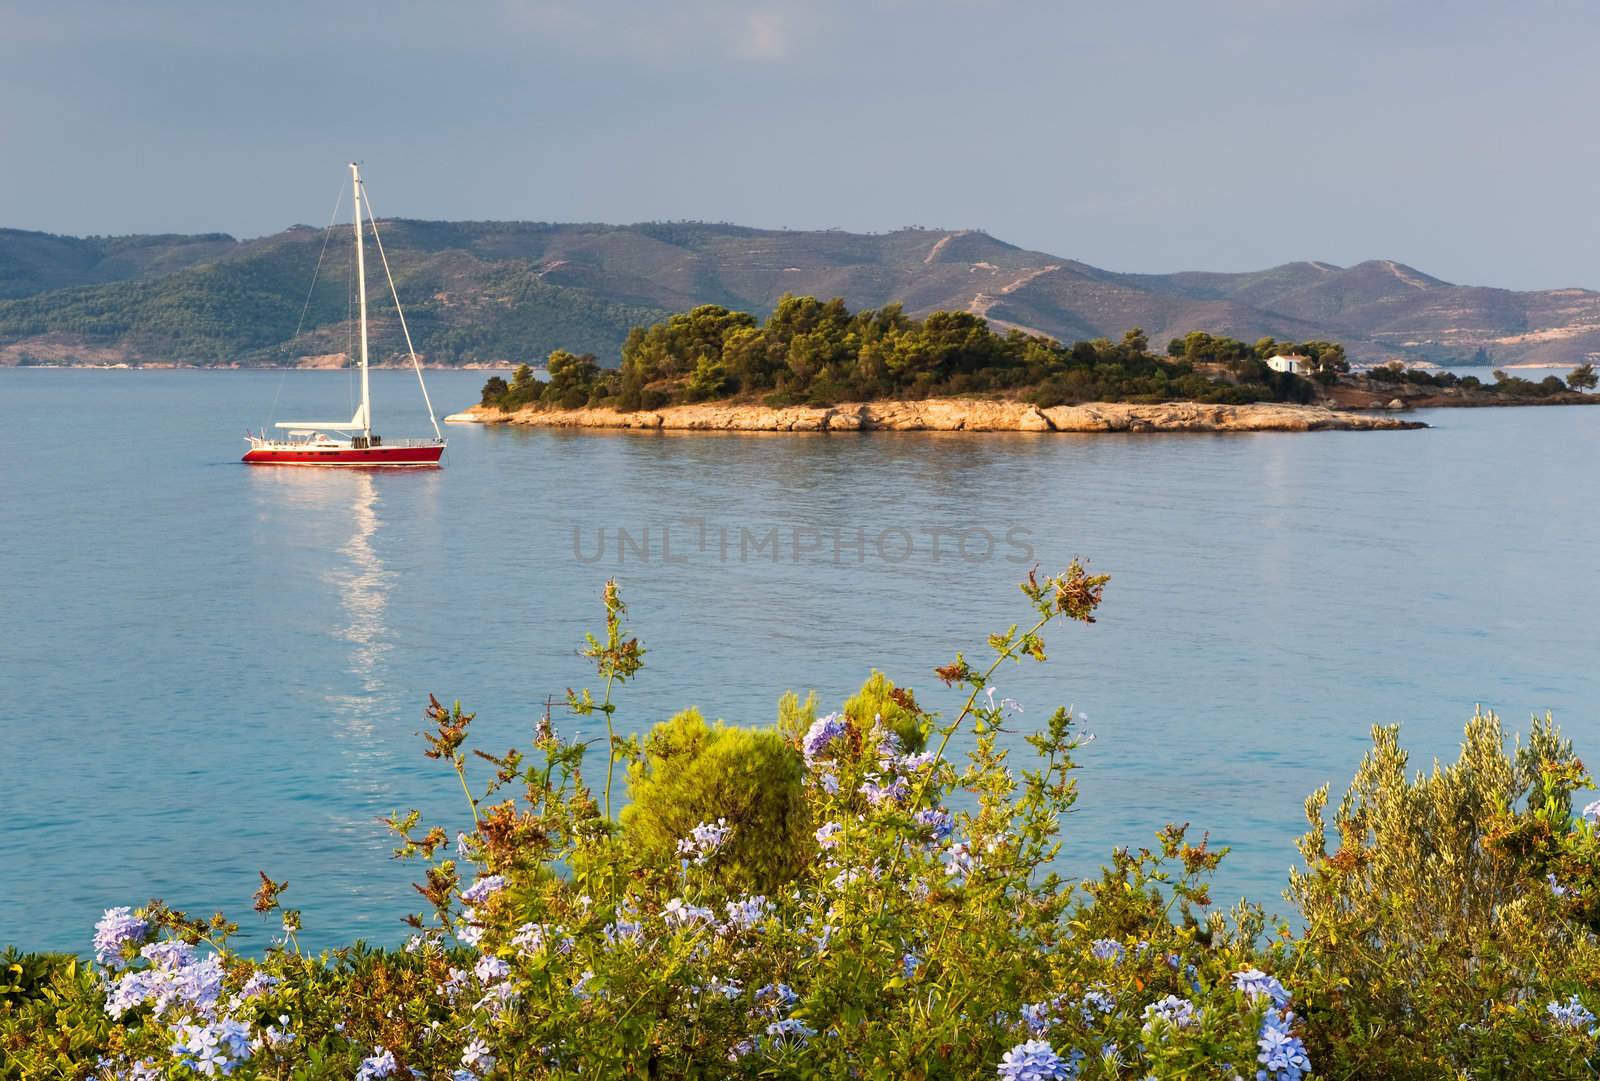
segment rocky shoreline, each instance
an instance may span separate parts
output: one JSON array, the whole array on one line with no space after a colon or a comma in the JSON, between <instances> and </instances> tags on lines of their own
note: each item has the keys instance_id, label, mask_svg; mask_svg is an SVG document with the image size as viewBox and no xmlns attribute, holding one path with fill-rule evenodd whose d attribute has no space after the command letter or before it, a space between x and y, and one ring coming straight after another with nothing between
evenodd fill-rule
<instances>
[{"instance_id":1,"label":"rocky shoreline","mask_svg":"<svg viewBox=\"0 0 1600 1081\"><path fill-rule=\"evenodd\" d=\"M607 408L564 410L525 409L509 413L480 405L445 418L447 422L520 425L538 427L694 431L775 432L913 431L1110 433L1115 432L1229 432L1416 429L1429 427L1422 422L1386 415L1336 410L1321 406L1266 403L1229 405L1182 402L1148 404L1100 403L1042 408L1027 403L968 399L937 399L917 401L880 401L821 407L769 407L751 404L710 403L625 412Z\"/></svg>"}]
</instances>

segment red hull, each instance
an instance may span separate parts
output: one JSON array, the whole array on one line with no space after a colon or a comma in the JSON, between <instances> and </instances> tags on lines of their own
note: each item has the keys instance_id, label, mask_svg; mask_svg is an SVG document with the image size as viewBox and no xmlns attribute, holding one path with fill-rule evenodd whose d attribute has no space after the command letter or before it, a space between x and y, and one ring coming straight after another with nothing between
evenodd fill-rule
<instances>
[{"instance_id":1,"label":"red hull","mask_svg":"<svg viewBox=\"0 0 1600 1081\"><path fill-rule=\"evenodd\" d=\"M421 466L438 465L445 447L439 445L414 447L375 447L362 449L300 450L252 449L241 460L249 464L280 465L380 467L385 466Z\"/></svg>"}]
</instances>

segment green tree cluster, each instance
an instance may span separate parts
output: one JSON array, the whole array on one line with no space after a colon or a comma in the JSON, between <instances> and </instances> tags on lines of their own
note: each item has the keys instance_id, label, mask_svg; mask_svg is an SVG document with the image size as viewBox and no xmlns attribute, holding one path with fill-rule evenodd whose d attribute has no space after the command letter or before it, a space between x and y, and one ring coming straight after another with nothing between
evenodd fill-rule
<instances>
[{"instance_id":1,"label":"green tree cluster","mask_svg":"<svg viewBox=\"0 0 1600 1081\"><path fill-rule=\"evenodd\" d=\"M1153 356L1145 332L1135 327L1118 341L1102 338L1068 345L1018 331L997 332L983 318L965 311L936 311L919 320L907 315L899 304L851 312L842 300L786 295L766 320L717 305L703 305L628 333L617 372L590 372L563 391L528 396L494 382L484 388L484 403L511 409L535 400L564 407L608 399L623 411L718 399L760 400L772 406L963 395L1005 395L1047 406L1078 402L1195 400L1204 402L1311 401L1316 388L1299 376L1271 371L1253 346L1197 332L1174 342L1178 356ZM1292 347L1317 356L1325 371L1347 369L1341 345L1318 342ZM1221 360L1225 370L1201 372L1196 365Z\"/></svg>"},{"instance_id":2,"label":"green tree cluster","mask_svg":"<svg viewBox=\"0 0 1600 1081\"><path fill-rule=\"evenodd\" d=\"M1407 385L1432 388L1480 391L1511 398L1546 398L1572 390L1583 390L1585 377L1582 366L1573 371L1565 381L1553 374L1536 382L1512 375L1498 368L1493 371L1494 383L1485 384L1474 376L1458 376L1455 372L1409 367L1397 359L1369 369L1363 374L1369 382L1390 386ZM1584 366L1590 368L1589 378L1594 378L1592 366Z\"/></svg>"}]
</instances>

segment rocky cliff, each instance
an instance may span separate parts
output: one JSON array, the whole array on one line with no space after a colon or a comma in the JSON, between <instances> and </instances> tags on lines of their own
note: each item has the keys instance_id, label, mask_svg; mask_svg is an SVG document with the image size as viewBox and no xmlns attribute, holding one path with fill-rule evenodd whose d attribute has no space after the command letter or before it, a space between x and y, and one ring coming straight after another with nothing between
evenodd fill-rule
<instances>
[{"instance_id":1,"label":"rocky cliff","mask_svg":"<svg viewBox=\"0 0 1600 1081\"><path fill-rule=\"evenodd\" d=\"M1428 427L1423 423L1392 416L1334 410L1326 407L1277 404L1219 405L1180 402L1152 404L1102 403L1041 408L1026 403L964 399L851 403L827 407L770 407L746 404L715 403L626 412L603 408L568 410L525 409L508 413L479 405L446 418L449 422L523 425L545 427L757 432L936 431L982 432L1006 431L1085 433L1128 432L1220 432L1411 429Z\"/></svg>"}]
</instances>

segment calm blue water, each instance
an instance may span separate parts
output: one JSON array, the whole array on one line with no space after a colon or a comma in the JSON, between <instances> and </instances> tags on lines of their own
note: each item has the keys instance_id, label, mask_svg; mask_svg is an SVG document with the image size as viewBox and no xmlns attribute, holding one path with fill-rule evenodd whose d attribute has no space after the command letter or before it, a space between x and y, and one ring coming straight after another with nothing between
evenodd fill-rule
<instances>
[{"instance_id":1,"label":"calm blue water","mask_svg":"<svg viewBox=\"0 0 1600 1081\"><path fill-rule=\"evenodd\" d=\"M929 670L1024 614L1007 529L1049 569L1080 552L1114 575L1099 624L1055 631L1049 665L1004 671L999 685L1037 720L1056 704L1075 703L1100 738L1085 753L1081 801L1066 830L1070 866L1087 871L1114 843L1144 844L1164 821L1189 821L1232 848L1217 895L1247 892L1276 906L1309 790L1349 779L1373 723L1402 722L1419 766L1448 751L1477 701L1517 721L1551 708L1591 758L1600 754L1594 632L1600 410L1537 408L1436 412L1429 432L1229 436L713 436L535 432L455 427L443 471L377 474L242 467L240 430L277 416L348 412L345 373L0 371L0 691L8 710L0 767L0 943L82 950L101 908L159 897L191 911L229 910L258 944L265 932L248 907L258 868L288 880L313 942L398 941L413 868L393 861L379 816L414 805L457 826L466 812L452 777L421 756L420 713L429 691L477 709L479 745L498 750L526 740L544 697L586 682L576 645L599 621L599 586L616 574L648 651L646 671L622 695L622 724L638 730L691 703L730 721L768 722L783 690L813 688L834 704L878 665L930 704L954 707ZM422 432L409 374L375 377L379 425L391 438ZM469 404L486 372L432 375L441 413ZM778 561L750 544L777 527ZM619 566L616 530L633 540Z\"/></svg>"}]
</instances>

